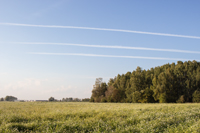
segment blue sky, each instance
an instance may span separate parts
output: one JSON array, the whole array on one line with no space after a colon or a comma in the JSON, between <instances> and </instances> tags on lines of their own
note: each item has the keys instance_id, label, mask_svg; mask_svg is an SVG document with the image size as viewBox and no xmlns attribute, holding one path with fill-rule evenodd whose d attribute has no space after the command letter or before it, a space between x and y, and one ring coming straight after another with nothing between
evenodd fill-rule
<instances>
[{"instance_id":1,"label":"blue sky","mask_svg":"<svg viewBox=\"0 0 200 133\"><path fill-rule=\"evenodd\" d=\"M102 77L105 82L116 76L134 70L139 66L143 69L148 69L168 63L177 62L177 60L200 60L199 56L200 50L200 25L199 27L200 19L199 15L200 11L199 6L200 2L196 0L191 1L187 0L170 0L166 1L152 0L151 1L143 0L139 1L135 0L129 0L125 1L119 0L101 0L97 1L91 0L34 0L35 1L20 0L16 1L12 0L1 0L0 3L0 96L12 95L22 99L47 99L52 96L58 99L65 97L72 97L85 98L91 96L92 87L97 77ZM15 24L44 25L85 27L126 30L181 35L182 37L169 36L110 31L68 28L20 26L13 25ZM144 57L144 59L138 58L122 58L122 56L137 56ZM91 56L86 56L85 54L102 55L105 57ZM198 38L189 38L183 36L195 36ZM65 43L73 45L60 45L57 43ZM99 45L104 47L91 47L91 45ZM145 50L138 50L138 46L145 48ZM172 52L172 50L164 51L162 49L172 49L176 51ZM145 57L156 57L153 59L148 59ZM154 51L146 49L152 47ZM116 48L104 48L113 46ZM89 47L82 47L83 44ZM73 53L78 55L68 55ZM76 47L74 44L80 44ZM130 47L125 50L124 47ZM107 56L116 56L114 58ZM41 53L49 53L47 54L39 54ZM162 58L170 58L165 60ZM130 49L134 47L137 49ZM178 50L183 52L177 52Z\"/></svg>"}]
</instances>

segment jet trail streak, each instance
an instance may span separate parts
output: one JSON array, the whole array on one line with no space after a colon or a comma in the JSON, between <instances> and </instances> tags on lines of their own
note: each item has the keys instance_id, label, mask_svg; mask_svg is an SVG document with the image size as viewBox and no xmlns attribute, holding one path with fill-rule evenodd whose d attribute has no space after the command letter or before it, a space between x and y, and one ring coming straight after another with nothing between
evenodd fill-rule
<instances>
[{"instance_id":1,"label":"jet trail streak","mask_svg":"<svg viewBox=\"0 0 200 133\"><path fill-rule=\"evenodd\" d=\"M156 51L167 52L171 52L184 53L199 54L200 54L200 51L191 51L187 50L171 49L164 49L154 48L138 47L121 46L117 46L103 45L98 45L82 44L66 43L56 43L40 42L5 42L9 44L9 43L14 44L26 44L41 45L59 45L74 46L88 47L101 48L105 48L120 49L138 50ZM3 43L2 41L1 43Z\"/></svg>"},{"instance_id":2,"label":"jet trail streak","mask_svg":"<svg viewBox=\"0 0 200 133\"><path fill-rule=\"evenodd\" d=\"M186 61L191 60L191 61L195 59L187 59L175 58L171 58L155 57L151 57L135 56L126 56L110 55L104 55L92 54L76 53L48 53L32 52L28 53L30 54L45 55L61 55L76 56L82 56L97 57L101 57L116 58L124 58L139 59L146 59L161 60L174 60L179 61L177 60L182 60ZM196 60L196 61L200 61L200 60Z\"/></svg>"},{"instance_id":3,"label":"jet trail streak","mask_svg":"<svg viewBox=\"0 0 200 133\"><path fill-rule=\"evenodd\" d=\"M126 30L120 29L116 29L102 28L86 27L71 26L67 26L51 25L41 25L27 24L11 23L0 23L0 25L5 25L16 26L20 26L35 27L39 27L54 28L65 28L78 29L93 30L107 31L122 32L131 33L144 34L155 35L164 36L179 37L185 38L200 39L200 37L196 36L180 35L176 34L160 33L151 32L141 31Z\"/></svg>"}]
</instances>

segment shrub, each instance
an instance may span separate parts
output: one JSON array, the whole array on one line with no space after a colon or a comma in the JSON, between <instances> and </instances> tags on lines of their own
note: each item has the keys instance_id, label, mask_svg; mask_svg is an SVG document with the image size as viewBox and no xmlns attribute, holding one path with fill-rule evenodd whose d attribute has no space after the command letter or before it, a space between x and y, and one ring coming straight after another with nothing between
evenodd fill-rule
<instances>
[{"instance_id":1,"label":"shrub","mask_svg":"<svg viewBox=\"0 0 200 133\"><path fill-rule=\"evenodd\" d=\"M193 94L193 102L199 103L200 101L200 91L196 90Z\"/></svg>"}]
</instances>

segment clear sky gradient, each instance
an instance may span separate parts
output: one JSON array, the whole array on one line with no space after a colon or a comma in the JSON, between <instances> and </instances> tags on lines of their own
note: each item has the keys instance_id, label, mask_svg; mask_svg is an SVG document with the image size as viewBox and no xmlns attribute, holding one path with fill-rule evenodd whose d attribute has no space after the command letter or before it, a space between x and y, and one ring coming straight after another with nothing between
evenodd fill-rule
<instances>
[{"instance_id":1,"label":"clear sky gradient","mask_svg":"<svg viewBox=\"0 0 200 133\"><path fill-rule=\"evenodd\" d=\"M4 97L7 95L12 95L25 100L47 99L52 96L58 99L65 97L70 97L87 98L91 96L92 87L97 77L102 77L105 82L119 74L124 74L129 71L131 72L139 66L143 69L149 69L156 66L179 61L194 60L200 61L200 16L199 0L175 0L162 1L158 0L125 0L64 0L36 0L32 1L22 0L0 0L0 97Z\"/></svg>"}]
</instances>

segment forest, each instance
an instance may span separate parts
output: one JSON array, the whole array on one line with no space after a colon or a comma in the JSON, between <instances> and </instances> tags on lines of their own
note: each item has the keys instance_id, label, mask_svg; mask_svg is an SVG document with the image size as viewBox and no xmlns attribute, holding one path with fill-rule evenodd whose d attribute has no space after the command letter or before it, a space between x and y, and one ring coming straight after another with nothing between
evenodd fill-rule
<instances>
[{"instance_id":1,"label":"forest","mask_svg":"<svg viewBox=\"0 0 200 133\"><path fill-rule=\"evenodd\" d=\"M97 78L93 87L92 93L91 97L90 102L110 102L133 103L173 103L200 102L200 62L195 61L184 61L186 62L179 61L175 64L176 63L167 64L146 70L142 70L142 68L138 67L132 72L128 72L125 74L119 74L113 78L110 79L108 83L102 82L102 78Z\"/></svg>"}]
</instances>

